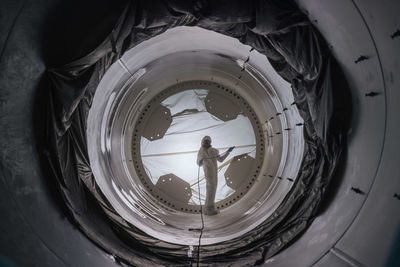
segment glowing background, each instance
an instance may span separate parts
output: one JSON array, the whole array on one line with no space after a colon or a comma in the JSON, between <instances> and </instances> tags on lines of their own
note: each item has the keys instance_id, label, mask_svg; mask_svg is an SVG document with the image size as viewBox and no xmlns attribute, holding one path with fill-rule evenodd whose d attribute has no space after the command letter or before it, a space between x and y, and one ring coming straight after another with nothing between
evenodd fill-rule
<instances>
[{"instance_id":1,"label":"glowing background","mask_svg":"<svg viewBox=\"0 0 400 267\"><path fill-rule=\"evenodd\" d=\"M207 112L204 101L208 93L208 90L199 89L197 90L187 90L173 95L165 99L161 104L170 109L173 120L171 125L162 139L151 141L142 136L141 141L141 156L146 172L153 184L156 184L160 176L167 174L172 173L191 184L192 192L192 197L189 203L195 204L199 204L198 197L198 165L196 164L197 154L200 147L201 140L206 134L212 137L212 146L218 149L221 155L231 146L237 146L227 158L224 163L229 161L232 157L249 152L249 156L255 157L255 153L256 141L254 132L250 121L243 113L238 115L237 118L226 122L219 119ZM218 185L216 197L216 201L222 200L232 194L234 190L227 186L225 182L224 174L230 164L219 163L218 180ZM200 188L202 200L204 198L206 190L203 169L200 167Z\"/></svg>"}]
</instances>

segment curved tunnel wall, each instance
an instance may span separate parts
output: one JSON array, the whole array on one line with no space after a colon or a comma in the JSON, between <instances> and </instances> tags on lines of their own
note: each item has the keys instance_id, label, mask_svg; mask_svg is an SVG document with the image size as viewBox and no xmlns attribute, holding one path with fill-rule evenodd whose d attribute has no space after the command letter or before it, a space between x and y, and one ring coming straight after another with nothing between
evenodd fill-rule
<instances>
[{"instance_id":1,"label":"curved tunnel wall","mask_svg":"<svg viewBox=\"0 0 400 267\"><path fill-rule=\"evenodd\" d=\"M282 252L266 262L265 266L343 266L352 265L381 266L387 263L395 241L400 221L399 195L400 195L399 141L398 108L400 77L399 33L400 21L396 13L400 6L394 1L369 2L341 0L334 3L330 1L298 1L300 5L331 45L332 51L343 68L352 90L353 104L353 117L346 158L332 185L326 206L304 235ZM104 2L98 4L91 18L66 27L57 27L57 19L71 22L85 16L85 11L93 10L90 4L72 5L65 9L65 4L42 1L32 3L25 1L6 1L1 3L0 34L1 136L1 166L0 206L2 217L0 254L19 265L32 266L113 266L113 258L98 248L83 236L64 216L54 197L56 188L46 181L40 167L39 155L36 151L32 114L37 108L33 105L43 83L41 76L52 58L65 58L65 63L90 50L97 45L95 38L84 38L84 44L68 43L68 33L71 40L79 27L82 35L105 36L119 11L119 6ZM49 33L61 35L65 42L50 46ZM49 21L47 17L68 12L79 12L76 16L64 16ZM50 22L54 23L54 30L48 30ZM365 96L376 91L376 96Z\"/></svg>"},{"instance_id":2,"label":"curved tunnel wall","mask_svg":"<svg viewBox=\"0 0 400 267\"><path fill-rule=\"evenodd\" d=\"M140 101L133 92L130 101L119 101L126 105L132 103L145 103L158 90L185 86L179 84L186 80L202 80L225 84L244 94L262 122L266 121L284 107L292 107L265 126L270 135L281 132L273 138L268 136L269 148L260 171L266 179L258 178L251 192L241 192L242 198L233 207L231 202L225 201L225 211L218 216L204 218L205 226L202 236L202 244L215 240L221 241L222 235L227 239L242 236L246 229L254 228L272 214L291 189L293 181L275 179L273 184L269 185L273 180L268 176L274 173L280 177L297 177L304 151L303 127L294 127L289 133L283 130L303 121L293 104L294 100L290 86L274 71L265 56L255 51L249 52L251 47L243 45L236 39L211 31L196 27L178 27L145 41L127 52L107 72L96 90L88 119L88 137L89 157L91 161L91 168L98 183L104 194L115 192L113 188L101 188L114 177L123 180L125 173L102 175L100 170L106 163L97 163L96 149L103 146L90 143L97 142L99 134L107 132L96 128L103 124L97 118L102 111L100 104L114 101L113 93L123 95L117 91L126 89L117 85L126 83L126 79L130 79L132 72L136 79L129 88L129 92L139 91ZM193 218L187 214L169 213L168 209L162 210L161 214L159 209L153 210L151 217L138 217L136 212L122 209L118 214L124 214L127 220L132 220L132 224L146 232L151 230L160 239L167 238L168 232L172 232L167 241L181 243L193 241L190 245L198 244L198 234L186 229L201 227L201 221L197 215ZM116 164L125 161L117 158L124 152L119 151L120 145L109 145L117 151L111 157ZM129 136L129 130L110 130L118 141L121 135ZM247 68L257 69L257 73L241 71L241 65L248 56ZM248 87L240 87L238 81L232 80L239 72L241 84ZM142 206L144 210L160 204L158 200L153 204ZM222 135L224 140L235 135L232 131ZM124 116L115 111L114 117L121 121ZM188 165L195 161L186 155L185 159ZM266 76L264 85L259 79L262 75ZM108 202L115 204L115 198L110 197ZM124 142L126 147L131 148L129 140ZM142 190L137 190L135 198L141 195ZM186 206L190 213L196 207ZM144 196L142 201L134 204L139 205L146 201ZM160 226L159 221L164 222L166 226ZM157 216L158 222L151 221ZM134 173L129 179L135 179ZM172 224L175 229L168 229ZM128 193L131 188L123 190ZM102 150L107 146L105 141ZM221 134L213 136L221 138ZM214 143L218 144L218 140L214 139ZM192 135L190 140L196 139ZM139 180L135 184L142 184ZM173 203L174 199L167 199ZM207 134L212 135L209 129ZM175 42L179 37L179 43Z\"/></svg>"}]
</instances>

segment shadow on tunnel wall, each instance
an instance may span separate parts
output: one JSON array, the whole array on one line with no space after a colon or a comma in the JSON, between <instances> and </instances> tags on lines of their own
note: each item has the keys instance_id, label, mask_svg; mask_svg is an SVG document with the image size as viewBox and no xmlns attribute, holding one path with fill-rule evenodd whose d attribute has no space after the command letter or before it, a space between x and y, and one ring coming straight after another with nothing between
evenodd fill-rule
<instances>
[{"instance_id":1,"label":"shadow on tunnel wall","mask_svg":"<svg viewBox=\"0 0 400 267\"><path fill-rule=\"evenodd\" d=\"M332 77L332 88L336 89L332 93L335 112L331 122L330 129L335 133L349 133L351 125L355 125L353 118L353 109L351 91L348 83L342 69L336 59L332 57L331 65ZM341 157L339 157L336 168L325 193L318 211L317 212L317 216L322 214L326 210L336 197L338 192L339 186L343 180L347 159L347 143L348 145L347 135L343 135L343 148Z\"/></svg>"},{"instance_id":2,"label":"shadow on tunnel wall","mask_svg":"<svg viewBox=\"0 0 400 267\"><path fill-rule=\"evenodd\" d=\"M342 69L336 59L332 56L331 61L332 88L336 89L332 92L335 114L330 123L330 130L334 133L349 133L350 129L350 126L355 124L353 121L354 106L352 103L351 91L349 85ZM333 202L339 191L339 187L343 180L348 156L347 151L347 146L348 142L347 135L342 135L343 140L343 148L335 169L334 173L331 178L324 194L321 200L320 206L316 212L315 217L322 215L329 207ZM283 250L291 245L301 238L302 234L299 234L283 247Z\"/></svg>"},{"instance_id":3,"label":"shadow on tunnel wall","mask_svg":"<svg viewBox=\"0 0 400 267\"><path fill-rule=\"evenodd\" d=\"M126 0L96 0L80 1L76 0L70 1L58 0L48 12L45 21L41 27L41 54L47 70L64 65L86 55L104 41L112 30L126 4ZM36 90L34 109L32 116L35 139L44 181L48 193L54 204L62 216L66 218L74 227L79 228L82 222L77 222L72 215L71 211L67 205L60 188L60 182L55 174L57 170L53 169L49 160L51 148L52 137L48 123L51 119L52 114L49 104L51 100L50 80L46 70L41 77ZM112 228L113 224L84 186L81 192L86 201L85 210L87 218L103 230L101 234L109 237L109 247L96 245L106 253L110 253L110 247L115 247L121 251L130 249L124 244L128 243L119 235L118 229ZM81 231L90 241L94 241L85 231ZM113 257L118 264L121 260L117 257ZM131 240L130 245L135 248L136 244ZM142 252L140 248L136 248L138 253ZM147 254L152 253L146 250Z\"/></svg>"},{"instance_id":4,"label":"shadow on tunnel wall","mask_svg":"<svg viewBox=\"0 0 400 267\"><path fill-rule=\"evenodd\" d=\"M62 65L73 61L89 53L102 43L112 30L127 1L125 0L97 0L99 1L92 0L78 1L80 0L64 1L60 0L50 9L43 25L41 25L42 33L42 55L47 67L58 67Z\"/></svg>"},{"instance_id":5,"label":"shadow on tunnel wall","mask_svg":"<svg viewBox=\"0 0 400 267\"><path fill-rule=\"evenodd\" d=\"M91 0L81 1L77 0L67 1L59 0L49 9L42 25L40 25L41 33L41 55L46 65L46 69L63 65L79 58L87 54L99 45L106 38L113 28L120 14L126 3L126 0L119 0L115 1L107 0ZM51 137L49 132L47 123L50 119L51 114L49 107L50 96L49 81L46 71L42 75L36 91L34 108L32 116L37 150L40 156L40 164L48 191L54 202L61 212L66 215L70 213L60 193L59 183L56 178L47 158L49 154L49 140Z\"/></svg>"}]
</instances>

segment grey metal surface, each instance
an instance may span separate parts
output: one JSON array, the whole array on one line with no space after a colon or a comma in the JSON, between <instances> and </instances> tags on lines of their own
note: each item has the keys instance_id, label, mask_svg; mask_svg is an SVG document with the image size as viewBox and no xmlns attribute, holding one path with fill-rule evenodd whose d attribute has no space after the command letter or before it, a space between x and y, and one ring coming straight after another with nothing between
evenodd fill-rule
<instances>
[{"instance_id":1,"label":"grey metal surface","mask_svg":"<svg viewBox=\"0 0 400 267\"><path fill-rule=\"evenodd\" d=\"M346 254L341 251L331 249L328 253L323 256L314 266L317 267L322 267L326 266L333 267L359 267L363 266L358 262L351 258Z\"/></svg>"},{"instance_id":2,"label":"grey metal surface","mask_svg":"<svg viewBox=\"0 0 400 267\"><path fill-rule=\"evenodd\" d=\"M388 263L387 259L400 229L400 200L394 196L400 193L400 169L398 164L400 160L399 146L400 126L399 122L400 78L400 38L391 37L400 27L400 19L397 12L400 7L400 3L392 1L371 1L367 3L363 1L355 1L355 5L367 24L379 57L383 82L382 86L371 90L386 93L379 96L386 99L386 126L384 143L379 166L376 173L375 179L362 208L351 226L341 240L337 243L336 247L342 250L366 266L381 266Z\"/></svg>"},{"instance_id":3,"label":"grey metal surface","mask_svg":"<svg viewBox=\"0 0 400 267\"><path fill-rule=\"evenodd\" d=\"M336 247L365 266L384 266L390 253L399 225L400 216L398 200L392 196L399 191L399 176L398 155L399 143L397 139L399 128L396 102L400 99L393 88L398 88L399 56L397 40L390 37L400 25L400 21L395 14L399 7L399 3L394 1L359 3L347 1L299 1L317 27L331 45L334 54L343 68L352 90L354 115L349 139L347 155L344 169L339 172L340 186L329 199L332 203L314 222L304 235L290 247L275 257L272 266L308 266L321 260L320 266L328 266L336 264L325 256L332 247ZM372 91L381 93L374 97L366 97L365 94ZM370 58L356 64L355 61L362 55ZM351 188L360 188L365 194L356 194ZM387 88L390 80L391 91ZM303 254L302 258L297 256Z\"/></svg>"},{"instance_id":4,"label":"grey metal surface","mask_svg":"<svg viewBox=\"0 0 400 267\"><path fill-rule=\"evenodd\" d=\"M350 83L354 100L354 116L349 141L347 159L334 184L341 185L331 193L327 202L331 202L302 237L280 254L267 261L265 266L350 266L347 262L332 253L332 248L340 250L351 259L365 266L385 266L400 223L399 200L393 194L400 194L400 175L399 156L400 144L399 106L396 102L400 100L400 37L391 37L400 27L398 12L400 5L399 1L356 1L344 0L336 1L298 0L307 12L330 44ZM32 120L33 104L44 68L43 31L48 23L47 16L55 10L60 1L19 1L1 0L0 7L0 153L1 158L0 173L0 210L2 217L0 224L0 254L21 266L111 266L116 265L112 259L89 241L62 215L51 191L56 189L48 186L40 167L38 153L35 146ZM381 94L375 97L364 97L371 90ZM369 60L354 63L361 55L368 56ZM356 194L350 187L360 188L365 194ZM78 19L72 15L59 18L73 21ZM75 51L80 49L76 46L62 49Z\"/></svg>"}]
</instances>

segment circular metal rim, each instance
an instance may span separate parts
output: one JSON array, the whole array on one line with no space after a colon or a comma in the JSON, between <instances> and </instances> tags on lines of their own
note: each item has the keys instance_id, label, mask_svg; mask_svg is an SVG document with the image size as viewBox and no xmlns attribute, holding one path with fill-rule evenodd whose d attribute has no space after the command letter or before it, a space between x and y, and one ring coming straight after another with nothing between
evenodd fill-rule
<instances>
[{"instance_id":1,"label":"circular metal rim","mask_svg":"<svg viewBox=\"0 0 400 267\"><path fill-rule=\"evenodd\" d=\"M132 139L132 154L133 165L136 173L130 175L134 177L138 176L143 185L155 198L171 208L181 212L194 213L199 213L201 210L200 205L195 205L176 201L163 191L158 189L150 180L147 175L140 156L136 156L141 154L140 143L141 133L145 127L143 122L145 122L147 117L150 116L156 105L160 103L169 96L186 90L197 89L203 89L223 95L239 106L251 123L256 141L256 154L255 161L248 174L248 178L243 178L243 183L235 192L222 200L215 203L217 209L222 210L240 200L250 189L255 183L255 179L264 178L258 176L265 157L264 143L265 144L263 129L257 116L251 107L246 101L238 92L226 86L210 81L185 81L169 87L161 92L151 100L145 104L146 108L142 112L140 118L134 122L130 121L124 125L136 125ZM130 165L130 160L123 162ZM129 171L133 168L127 168Z\"/></svg>"},{"instance_id":2,"label":"circular metal rim","mask_svg":"<svg viewBox=\"0 0 400 267\"><path fill-rule=\"evenodd\" d=\"M274 184L273 189L266 193L265 195L269 196L273 196L273 203L268 204L266 207L266 201L258 201L254 203L255 205L245 213L246 219L241 218L239 222L235 224L236 229L234 233L227 233L224 238L214 238L212 235L207 237L203 238L203 244L210 244L222 241L231 239L239 236L251 230L268 217L279 204L283 199L284 195L277 195L276 192L285 192L289 192L291 185L282 181L277 179L273 179ZM140 78L147 70L146 65L142 65L139 68L135 67L132 68L132 64L124 60L124 63L118 62L113 66L112 66L110 70L119 65L122 66L127 73L119 74L115 77L116 72L111 76L106 73L105 78L107 77L108 82L114 83L116 87L114 87L119 89L131 86L137 82ZM156 230L157 226L156 225L166 225L161 221L157 222L157 218L153 218L153 220L156 224L154 227L146 225L146 233L153 236L165 241L180 244L194 244L197 239L189 240L183 240L183 243L181 238L171 238L172 233L168 234L169 233L163 234ZM264 84L261 86L268 86L269 82L265 79L263 75L257 75L259 71L252 67L252 64L259 67L261 66L265 66L265 62L262 62L250 60L250 63L253 61L253 63L246 65L248 68L252 76L258 76L254 79L257 80L259 84ZM103 95L102 97L108 100L107 103L103 103L103 109L107 109L108 104L116 99L120 97L121 92L112 92L110 93L104 92L99 95ZM280 169L277 173L287 177L288 172L292 174L298 170L298 168L295 163L293 168L286 169L288 162L282 162ZM129 218L129 214L127 214L124 208L113 206L118 214L123 218L133 224L137 226L141 224L140 221L136 220L131 221ZM99 146L102 146L102 153L107 153L107 150L111 144L111 141L105 137L105 133L100 134L103 136L102 140L98 140L93 143L98 143ZM279 95L273 97L278 103L282 96L284 97L281 99L286 99L285 105L290 105L291 100L285 96L285 92L283 95L278 91L274 91L271 85L271 90ZM143 87L137 94L135 101L141 101L141 97L143 94L150 93L149 88L145 88ZM89 150L91 163L95 162L98 166L100 160L97 155L93 154L89 146ZM114 196L107 195L107 193L102 189L104 195L112 202L119 202ZM236 62L239 67L243 69L244 60L237 59L236 61L235 59L229 64L232 64L232 62ZM230 84L234 87L238 84L245 87L249 89L241 80L237 80L235 85L235 80ZM283 113L279 120L283 126L286 126L286 114ZM159 209L160 212L175 212L172 210L168 209L168 207L160 206ZM300 144L303 144L295 153L302 154L304 140L300 137ZM241 224L242 225L246 225L247 229L238 231L236 226ZM230 56L223 55L218 49L216 50L221 53L214 54L214 56L219 55L223 58L230 58ZM282 130L281 137L287 139L289 134ZM129 58L133 59L131 51L130 51L123 57L127 56ZM297 131L293 131L291 135L300 135L299 130L295 130ZM282 110L282 104L279 103L276 105L279 110ZM99 168L108 168L111 166L105 164ZM131 50L144 48L140 46L146 44L142 44ZM89 125L96 126L90 120L89 118ZM198 51L193 51L193 46L188 49L193 52L200 52ZM89 113L96 113L96 111L93 111L93 106ZM88 140L90 136L93 135L93 130L91 135L88 130ZM113 188L110 190L116 189L116 185L112 184ZM139 187L136 189L139 191L143 190L143 188ZM163 35L160 35L154 38L155 40ZM273 78L272 83L275 84L277 83ZM284 142L284 145L288 145L290 142ZM98 92L104 90L98 88L97 94ZM92 118L99 116L92 114ZM270 121L266 120L266 125L270 123ZM263 210L262 214L260 214L261 207ZM204 234L207 235L207 230L206 228ZM270 77L271 75L267 73L267 77ZM149 203L149 205L153 205L155 203ZM250 213L253 217L248 217ZM173 236L176 236L176 232L174 232ZM94 171L95 177L96 177L96 171ZM91 126L87 129L91 130ZM258 215L255 217L253 216L254 214ZM187 51L187 48L182 50ZM267 66L267 69L272 68ZM278 81L278 86L280 82ZM100 88L102 87L100 83ZM179 47L176 49L180 49ZM143 228L140 229L144 230ZM95 97L96 100L96 94Z\"/></svg>"}]
</instances>

